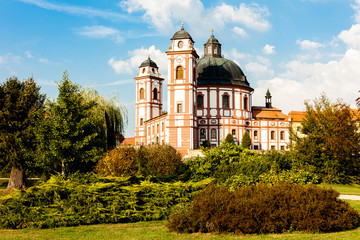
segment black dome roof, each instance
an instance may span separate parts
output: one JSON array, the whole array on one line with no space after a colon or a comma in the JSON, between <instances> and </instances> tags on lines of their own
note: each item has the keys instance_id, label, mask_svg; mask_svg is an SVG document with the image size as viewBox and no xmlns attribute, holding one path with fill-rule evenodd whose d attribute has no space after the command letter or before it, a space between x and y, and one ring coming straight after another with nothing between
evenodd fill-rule
<instances>
[{"instance_id":1,"label":"black dome roof","mask_svg":"<svg viewBox=\"0 0 360 240\"><path fill-rule=\"evenodd\" d=\"M219 57L210 57L206 56L197 60L197 85L214 84L218 84L235 85L246 86L251 87L245 76L243 72L237 64L230 60L225 58Z\"/></svg>"},{"instance_id":2,"label":"black dome roof","mask_svg":"<svg viewBox=\"0 0 360 240\"><path fill-rule=\"evenodd\" d=\"M191 39L192 41L193 42L194 42L192 38L188 32L184 30L183 25L180 31L179 29L179 31L175 33L171 39L171 40L182 39Z\"/></svg>"},{"instance_id":3,"label":"black dome roof","mask_svg":"<svg viewBox=\"0 0 360 240\"><path fill-rule=\"evenodd\" d=\"M150 59L150 57L149 57L143 62L142 63L139 67L144 67L148 66L158 68L158 67L155 62Z\"/></svg>"}]
</instances>

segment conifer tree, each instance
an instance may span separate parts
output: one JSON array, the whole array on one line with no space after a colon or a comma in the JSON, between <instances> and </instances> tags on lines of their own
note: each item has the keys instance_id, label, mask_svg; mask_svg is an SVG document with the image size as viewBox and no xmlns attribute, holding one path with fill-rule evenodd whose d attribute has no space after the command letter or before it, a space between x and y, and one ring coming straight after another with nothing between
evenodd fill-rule
<instances>
[{"instance_id":1,"label":"conifer tree","mask_svg":"<svg viewBox=\"0 0 360 240\"><path fill-rule=\"evenodd\" d=\"M27 169L34 166L34 154L37 145L36 140L35 129L43 117L45 95L40 94L40 87L38 87L32 78L20 82L15 76L0 85L0 162L2 166L11 168L10 178L7 189L22 189L26 188L26 178L25 173Z\"/></svg>"},{"instance_id":2,"label":"conifer tree","mask_svg":"<svg viewBox=\"0 0 360 240\"><path fill-rule=\"evenodd\" d=\"M81 93L81 88L69 80L67 71L65 71L62 80L58 83L59 93L57 100L48 103L47 116L42 125L40 130L41 146L39 166L49 173L56 172L65 175L79 171L82 172L91 171L101 154L103 150L101 146L101 138L97 130L96 123L92 115L92 111L95 105L95 101L86 101Z\"/></svg>"},{"instance_id":3,"label":"conifer tree","mask_svg":"<svg viewBox=\"0 0 360 240\"><path fill-rule=\"evenodd\" d=\"M223 140L227 143L234 144L234 139L232 135L233 134L228 133L230 134L227 134L225 140Z\"/></svg>"},{"instance_id":4,"label":"conifer tree","mask_svg":"<svg viewBox=\"0 0 360 240\"><path fill-rule=\"evenodd\" d=\"M248 131L245 131L245 132L242 138L241 144L242 148L247 149L249 149L251 145L251 139Z\"/></svg>"}]
</instances>

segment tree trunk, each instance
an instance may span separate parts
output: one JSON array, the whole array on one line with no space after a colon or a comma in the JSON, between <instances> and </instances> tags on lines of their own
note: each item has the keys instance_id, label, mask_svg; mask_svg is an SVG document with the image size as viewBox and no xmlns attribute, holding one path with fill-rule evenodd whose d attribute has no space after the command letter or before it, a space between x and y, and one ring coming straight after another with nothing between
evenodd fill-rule
<instances>
[{"instance_id":1,"label":"tree trunk","mask_svg":"<svg viewBox=\"0 0 360 240\"><path fill-rule=\"evenodd\" d=\"M23 169L15 168L17 167L12 167L9 182L7 188L7 190L20 189L26 189L26 178L25 173Z\"/></svg>"}]
</instances>

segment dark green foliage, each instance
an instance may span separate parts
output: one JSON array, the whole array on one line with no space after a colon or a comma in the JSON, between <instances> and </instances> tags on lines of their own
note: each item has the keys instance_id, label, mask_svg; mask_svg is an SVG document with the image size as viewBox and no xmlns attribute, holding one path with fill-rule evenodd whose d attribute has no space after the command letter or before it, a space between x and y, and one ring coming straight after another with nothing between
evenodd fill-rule
<instances>
[{"instance_id":1,"label":"dark green foliage","mask_svg":"<svg viewBox=\"0 0 360 240\"><path fill-rule=\"evenodd\" d=\"M211 145L210 141L206 140L200 145L205 148L210 148L211 146Z\"/></svg>"},{"instance_id":2,"label":"dark green foliage","mask_svg":"<svg viewBox=\"0 0 360 240\"><path fill-rule=\"evenodd\" d=\"M305 168L309 166L313 167L315 173L320 175L325 182L334 183L349 183L358 179L360 172L360 143L359 120L359 116L358 112L354 111L347 105L339 101L336 103L331 103L329 99L323 94L320 99L314 99L313 105L308 102L305 103L306 109L306 114L302 124L302 134L305 134L305 137L300 137L293 133L290 135L295 144L293 146L300 165Z\"/></svg>"},{"instance_id":3,"label":"dark green foliage","mask_svg":"<svg viewBox=\"0 0 360 240\"><path fill-rule=\"evenodd\" d=\"M35 131L36 127L43 117L45 95L40 94L40 87L38 87L32 78L20 82L15 76L0 85L0 165L3 171L7 172L12 171L9 183L9 188L25 188L25 171L34 170L34 161L35 151L37 147ZM17 175L16 180L12 177Z\"/></svg>"},{"instance_id":4,"label":"dark green foliage","mask_svg":"<svg viewBox=\"0 0 360 240\"><path fill-rule=\"evenodd\" d=\"M241 143L242 148L247 149L249 149L251 145L251 140L250 135L248 131L245 131L245 132L242 138Z\"/></svg>"},{"instance_id":5,"label":"dark green foliage","mask_svg":"<svg viewBox=\"0 0 360 240\"><path fill-rule=\"evenodd\" d=\"M232 144L234 144L234 139L232 135L233 134L228 133L230 134L227 134L225 139L224 142Z\"/></svg>"},{"instance_id":6,"label":"dark green foliage","mask_svg":"<svg viewBox=\"0 0 360 240\"><path fill-rule=\"evenodd\" d=\"M192 200L197 191L203 189L210 181L206 181L195 183L190 182L184 183L180 182L168 183L156 183L148 181L142 181L137 178L98 177L93 174L73 176L66 179L59 175L51 177L49 181L34 187L30 188L26 191L17 191L8 196L0 198L0 228L25 228L30 227L43 228L92 224L105 223L113 223L143 221L158 220L166 218L170 213L172 207L180 204L184 204Z\"/></svg>"},{"instance_id":7,"label":"dark green foliage","mask_svg":"<svg viewBox=\"0 0 360 240\"><path fill-rule=\"evenodd\" d=\"M165 176L179 174L183 164L181 160L182 159L181 154L172 147L168 145L156 145L143 146L142 148L124 147L112 150L102 159L101 159L96 167L96 172L103 175L120 176L132 176L136 175L147 176Z\"/></svg>"},{"instance_id":8,"label":"dark green foliage","mask_svg":"<svg viewBox=\"0 0 360 240\"><path fill-rule=\"evenodd\" d=\"M78 171L83 172L91 171L103 151L103 145L102 138L97 130L97 126L92 115L92 111L96 104L95 101L85 101L84 97L81 93L81 88L69 80L67 72L65 70L62 81L58 84L59 90L59 94L56 101L48 103L47 116L43 122L39 132L39 141L41 144L39 151L39 166L49 173L60 173L63 175L73 173Z\"/></svg>"},{"instance_id":9,"label":"dark green foliage","mask_svg":"<svg viewBox=\"0 0 360 240\"><path fill-rule=\"evenodd\" d=\"M210 186L197 195L191 204L185 209L181 209L170 217L168 226L171 231L186 232L190 233L197 232L208 232L225 233L232 232L237 234L268 233L280 233L288 231L327 232L331 232L347 230L355 228L359 226L359 213L349 206L348 203L338 199L339 193L334 190L321 188L314 186L303 186L284 182L272 186L268 185L253 185L249 187L240 188L235 191L230 191L223 187Z\"/></svg>"}]
</instances>

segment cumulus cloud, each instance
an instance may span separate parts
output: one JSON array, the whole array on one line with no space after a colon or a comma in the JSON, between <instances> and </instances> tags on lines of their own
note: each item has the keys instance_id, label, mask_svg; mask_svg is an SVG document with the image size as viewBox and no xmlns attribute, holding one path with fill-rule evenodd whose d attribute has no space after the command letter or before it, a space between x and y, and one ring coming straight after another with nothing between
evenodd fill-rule
<instances>
[{"instance_id":1,"label":"cumulus cloud","mask_svg":"<svg viewBox=\"0 0 360 240\"><path fill-rule=\"evenodd\" d=\"M268 79L274 76L274 72L271 67L271 63L269 59L259 56L258 56L255 61L250 62L245 65L245 68L247 72L253 76L258 79Z\"/></svg>"},{"instance_id":2,"label":"cumulus cloud","mask_svg":"<svg viewBox=\"0 0 360 240\"><path fill-rule=\"evenodd\" d=\"M158 49L153 45L147 49L142 47L143 48L136 49L128 52L129 58L125 60L117 60L113 57L109 59L108 63L114 70L118 74L130 74L134 75L141 63L147 59L149 53L152 60L157 64L159 68L159 72L165 74L167 71L167 57L165 53Z\"/></svg>"},{"instance_id":3,"label":"cumulus cloud","mask_svg":"<svg viewBox=\"0 0 360 240\"><path fill-rule=\"evenodd\" d=\"M248 35L245 30L239 27L235 26L233 29L233 32L242 37L247 37Z\"/></svg>"},{"instance_id":4,"label":"cumulus cloud","mask_svg":"<svg viewBox=\"0 0 360 240\"><path fill-rule=\"evenodd\" d=\"M338 36L338 38L342 40L345 43L351 48L360 49L360 24L354 24L349 30L345 30L341 32Z\"/></svg>"},{"instance_id":5,"label":"cumulus cloud","mask_svg":"<svg viewBox=\"0 0 360 240\"><path fill-rule=\"evenodd\" d=\"M356 23L360 23L360 0L355 0L353 5L352 6L353 10L354 8L355 13L354 18Z\"/></svg>"},{"instance_id":6,"label":"cumulus cloud","mask_svg":"<svg viewBox=\"0 0 360 240\"><path fill-rule=\"evenodd\" d=\"M266 44L263 49L264 54L271 55L269 54L274 54L275 52L275 46L272 46L268 44Z\"/></svg>"},{"instance_id":7,"label":"cumulus cloud","mask_svg":"<svg viewBox=\"0 0 360 240\"><path fill-rule=\"evenodd\" d=\"M300 45L301 49L306 50L314 50L318 49L318 48L323 46L323 45L317 42L306 40L297 40L296 44Z\"/></svg>"},{"instance_id":8,"label":"cumulus cloud","mask_svg":"<svg viewBox=\"0 0 360 240\"><path fill-rule=\"evenodd\" d=\"M118 43L119 43L123 42L123 38L120 36L120 32L116 29L98 25L94 25L96 26L86 26L82 28L77 30L77 34L86 36L90 38L101 39L105 38L109 38Z\"/></svg>"},{"instance_id":9,"label":"cumulus cloud","mask_svg":"<svg viewBox=\"0 0 360 240\"><path fill-rule=\"evenodd\" d=\"M224 3L221 4L212 8L206 9L200 0L186 0L182 1L174 0L154 0L150 1L146 0L122 0L119 4L124 10L130 13L142 12L144 11L143 19L147 22L155 27L159 31L166 32L173 31L174 22L178 22L182 18L189 23L191 29L197 29L197 33L199 30L208 31L212 28L221 28L227 24L240 24L250 29L261 31L268 31L272 26L266 18L269 14L268 9L257 4L248 4L242 3L238 6L229 5ZM235 33L243 36L246 32L242 28L238 27L233 29Z\"/></svg>"}]
</instances>

